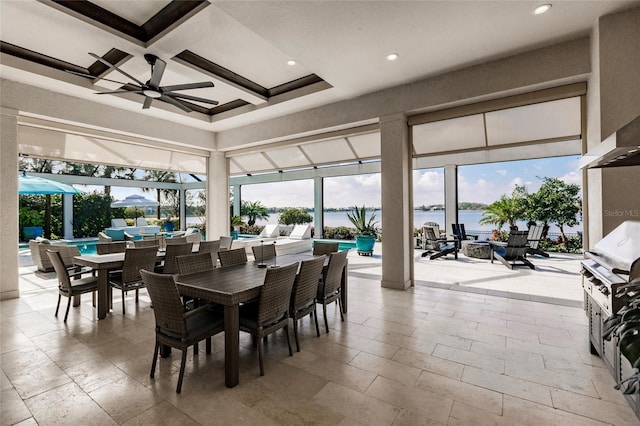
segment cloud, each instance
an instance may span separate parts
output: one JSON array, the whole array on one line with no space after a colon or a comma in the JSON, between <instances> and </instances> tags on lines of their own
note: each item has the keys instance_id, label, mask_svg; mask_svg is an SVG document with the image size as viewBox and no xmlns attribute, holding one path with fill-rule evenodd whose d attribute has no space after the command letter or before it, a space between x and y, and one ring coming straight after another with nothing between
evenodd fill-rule
<instances>
[{"instance_id":1,"label":"cloud","mask_svg":"<svg viewBox=\"0 0 640 426\"><path fill-rule=\"evenodd\" d=\"M502 176L506 176L508 173L508 171L504 169L499 170L495 171L500 175Z\"/></svg>"}]
</instances>

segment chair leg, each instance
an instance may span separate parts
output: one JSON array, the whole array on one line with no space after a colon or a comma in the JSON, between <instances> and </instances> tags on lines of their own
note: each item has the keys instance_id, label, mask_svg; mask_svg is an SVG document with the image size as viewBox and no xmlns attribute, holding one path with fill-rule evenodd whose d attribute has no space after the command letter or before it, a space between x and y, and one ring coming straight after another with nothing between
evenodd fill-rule
<instances>
[{"instance_id":1,"label":"chair leg","mask_svg":"<svg viewBox=\"0 0 640 426\"><path fill-rule=\"evenodd\" d=\"M263 354L263 343L261 338L260 337L256 337L258 348L259 361L260 371L260 376L264 376Z\"/></svg>"},{"instance_id":2,"label":"chair leg","mask_svg":"<svg viewBox=\"0 0 640 426\"><path fill-rule=\"evenodd\" d=\"M212 350L211 337L207 337L206 340L206 354L211 354Z\"/></svg>"},{"instance_id":3,"label":"chair leg","mask_svg":"<svg viewBox=\"0 0 640 426\"><path fill-rule=\"evenodd\" d=\"M56 309L55 314L56 318L58 315L59 309L61 298L61 294L58 295L58 300Z\"/></svg>"},{"instance_id":4,"label":"chair leg","mask_svg":"<svg viewBox=\"0 0 640 426\"><path fill-rule=\"evenodd\" d=\"M194 343L193 347L194 355L197 355L199 351L199 349L198 342Z\"/></svg>"},{"instance_id":5,"label":"chair leg","mask_svg":"<svg viewBox=\"0 0 640 426\"><path fill-rule=\"evenodd\" d=\"M292 348L290 339L289 328L288 324L283 327L283 328L286 334L287 341L288 345L289 353L290 356L293 356Z\"/></svg>"},{"instance_id":6,"label":"chair leg","mask_svg":"<svg viewBox=\"0 0 640 426\"><path fill-rule=\"evenodd\" d=\"M153 359L152 364L150 375L151 378L153 378L155 374L155 372L157 361L160 343L156 340Z\"/></svg>"},{"instance_id":7,"label":"chair leg","mask_svg":"<svg viewBox=\"0 0 640 426\"><path fill-rule=\"evenodd\" d=\"M187 350L187 348L186 348L182 350L182 355L181 364L178 382L177 386L176 393L181 393L181 391L182 383L185 369Z\"/></svg>"},{"instance_id":8,"label":"chair leg","mask_svg":"<svg viewBox=\"0 0 640 426\"><path fill-rule=\"evenodd\" d=\"M71 293L68 298L68 301L66 310L64 320L65 324L66 323L69 311L71 304L71 300L72 298Z\"/></svg>"},{"instance_id":9,"label":"chair leg","mask_svg":"<svg viewBox=\"0 0 640 426\"><path fill-rule=\"evenodd\" d=\"M337 302L337 303L341 318L341 321L344 322L344 319L342 305L341 297L338 297Z\"/></svg>"},{"instance_id":10,"label":"chair leg","mask_svg":"<svg viewBox=\"0 0 640 426\"><path fill-rule=\"evenodd\" d=\"M293 318L293 326L294 336L296 344L296 348L297 352L300 352L300 348L298 332L298 320L295 318Z\"/></svg>"},{"instance_id":11,"label":"chair leg","mask_svg":"<svg viewBox=\"0 0 640 426\"><path fill-rule=\"evenodd\" d=\"M139 304L139 290L140 289L136 288L135 293L135 303L138 304Z\"/></svg>"},{"instance_id":12,"label":"chair leg","mask_svg":"<svg viewBox=\"0 0 640 426\"><path fill-rule=\"evenodd\" d=\"M313 317L315 321L315 325L317 336L318 337L320 337L319 327L318 320L317 310L315 309L314 308Z\"/></svg>"},{"instance_id":13,"label":"chair leg","mask_svg":"<svg viewBox=\"0 0 640 426\"><path fill-rule=\"evenodd\" d=\"M125 309L125 295L126 293L123 286L122 291L122 307L123 317L126 314Z\"/></svg>"},{"instance_id":14,"label":"chair leg","mask_svg":"<svg viewBox=\"0 0 640 426\"><path fill-rule=\"evenodd\" d=\"M92 304L95 309L96 306L96 291L93 291L92 294Z\"/></svg>"},{"instance_id":15,"label":"chair leg","mask_svg":"<svg viewBox=\"0 0 640 426\"><path fill-rule=\"evenodd\" d=\"M327 318L326 303L323 302L323 309L324 319L326 331L327 334L329 331L328 322Z\"/></svg>"}]
</instances>

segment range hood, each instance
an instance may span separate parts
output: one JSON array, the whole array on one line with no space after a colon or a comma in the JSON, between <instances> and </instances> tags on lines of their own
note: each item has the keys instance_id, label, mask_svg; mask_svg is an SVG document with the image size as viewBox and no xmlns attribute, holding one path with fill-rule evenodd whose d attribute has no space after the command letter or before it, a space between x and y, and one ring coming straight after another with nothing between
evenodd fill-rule
<instances>
[{"instance_id":1,"label":"range hood","mask_svg":"<svg viewBox=\"0 0 640 426\"><path fill-rule=\"evenodd\" d=\"M640 116L639 116L607 138L580 158L579 165L580 168L597 168L627 166L635 166L640 165Z\"/></svg>"}]
</instances>

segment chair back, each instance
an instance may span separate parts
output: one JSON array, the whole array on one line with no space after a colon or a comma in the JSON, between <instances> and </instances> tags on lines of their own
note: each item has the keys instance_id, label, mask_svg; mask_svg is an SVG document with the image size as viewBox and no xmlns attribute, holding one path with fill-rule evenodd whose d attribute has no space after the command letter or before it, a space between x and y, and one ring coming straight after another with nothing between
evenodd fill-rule
<instances>
[{"instance_id":1,"label":"chair back","mask_svg":"<svg viewBox=\"0 0 640 426\"><path fill-rule=\"evenodd\" d=\"M514 259L525 255L528 247L527 241L528 231L511 231L505 249L505 254L503 257L506 259Z\"/></svg>"},{"instance_id":2,"label":"chair back","mask_svg":"<svg viewBox=\"0 0 640 426\"><path fill-rule=\"evenodd\" d=\"M265 245L253 246L251 247L255 260L259 262L276 257L276 249L274 243L269 243Z\"/></svg>"},{"instance_id":3,"label":"chair back","mask_svg":"<svg viewBox=\"0 0 640 426\"><path fill-rule=\"evenodd\" d=\"M232 237L224 236L220 236L220 251L229 250L231 250L232 243L233 241Z\"/></svg>"},{"instance_id":4,"label":"chair back","mask_svg":"<svg viewBox=\"0 0 640 426\"><path fill-rule=\"evenodd\" d=\"M187 242L196 243L198 243L202 241L202 235L199 229L195 228L189 228L185 231L184 238L185 236Z\"/></svg>"},{"instance_id":5,"label":"chair back","mask_svg":"<svg viewBox=\"0 0 640 426\"><path fill-rule=\"evenodd\" d=\"M338 252L339 248L339 243L335 242L336 243L330 242L323 242L315 241L313 245L313 255L326 255L330 257L331 253Z\"/></svg>"},{"instance_id":6,"label":"chair back","mask_svg":"<svg viewBox=\"0 0 640 426\"><path fill-rule=\"evenodd\" d=\"M183 305L173 276L154 273L147 270L141 270L140 274L150 297L156 322L156 332L160 332L175 337L186 336L187 332Z\"/></svg>"},{"instance_id":7,"label":"chair back","mask_svg":"<svg viewBox=\"0 0 640 426\"><path fill-rule=\"evenodd\" d=\"M136 226L148 226L148 223L144 217L139 217L141 218L136 218Z\"/></svg>"},{"instance_id":8,"label":"chair back","mask_svg":"<svg viewBox=\"0 0 640 426\"><path fill-rule=\"evenodd\" d=\"M96 244L96 250L98 255L116 253L121 253L126 251L127 245L125 241L115 241L117 242L104 243L100 243Z\"/></svg>"},{"instance_id":9,"label":"chair back","mask_svg":"<svg viewBox=\"0 0 640 426\"><path fill-rule=\"evenodd\" d=\"M164 258L163 273L166 274L173 274L178 272L177 264L176 259L177 256L182 256L191 254L192 252L193 243L186 243L182 244L175 244L166 246L165 259Z\"/></svg>"},{"instance_id":10,"label":"chair back","mask_svg":"<svg viewBox=\"0 0 640 426\"><path fill-rule=\"evenodd\" d=\"M291 303L292 313L315 302L319 281L321 277L326 255L322 255L313 259L302 261L300 264L300 268L295 280L291 296Z\"/></svg>"},{"instance_id":11,"label":"chair back","mask_svg":"<svg viewBox=\"0 0 640 426\"><path fill-rule=\"evenodd\" d=\"M214 269L214 263L211 253L199 253L197 254L193 254L178 256L176 257L177 271L180 274L186 274L200 272Z\"/></svg>"},{"instance_id":12,"label":"chair back","mask_svg":"<svg viewBox=\"0 0 640 426\"><path fill-rule=\"evenodd\" d=\"M454 236L460 241L467 240L467 237L465 228L464 224L454 224L456 223L452 224L452 231Z\"/></svg>"},{"instance_id":13,"label":"chair back","mask_svg":"<svg viewBox=\"0 0 640 426\"><path fill-rule=\"evenodd\" d=\"M154 246L159 249L159 245L158 242L154 239L143 239L141 240L135 240L134 242L134 246L139 248L140 247L149 247Z\"/></svg>"},{"instance_id":14,"label":"chair back","mask_svg":"<svg viewBox=\"0 0 640 426\"><path fill-rule=\"evenodd\" d=\"M277 321L288 315L292 288L295 280L298 269L298 262L289 265L270 269L268 269L266 274L264 284L262 288L259 301L257 321L258 326L268 325Z\"/></svg>"},{"instance_id":15,"label":"chair back","mask_svg":"<svg viewBox=\"0 0 640 426\"><path fill-rule=\"evenodd\" d=\"M144 269L147 270L153 270L155 264L157 253L157 248L155 247L128 248L125 251L125 256L122 271L122 283L141 281L140 270Z\"/></svg>"},{"instance_id":16,"label":"chair back","mask_svg":"<svg viewBox=\"0 0 640 426\"><path fill-rule=\"evenodd\" d=\"M71 287L70 279L65 265L61 255L58 251L49 249L47 249L46 252L55 270L60 288L66 291L70 291Z\"/></svg>"},{"instance_id":17,"label":"chair back","mask_svg":"<svg viewBox=\"0 0 640 426\"><path fill-rule=\"evenodd\" d=\"M111 226L115 228L120 228L127 227L127 224L124 218L112 218L111 221Z\"/></svg>"},{"instance_id":18,"label":"chair back","mask_svg":"<svg viewBox=\"0 0 640 426\"><path fill-rule=\"evenodd\" d=\"M424 226L423 228L426 240L432 243L437 241L439 238L439 234L437 234L437 228L433 226Z\"/></svg>"},{"instance_id":19,"label":"chair back","mask_svg":"<svg viewBox=\"0 0 640 426\"><path fill-rule=\"evenodd\" d=\"M199 247L199 253L215 253L215 257L217 260L217 252L220 251L220 247L221 243L220 240L214 240L212 241L204 241L200 242Z\"/></svg>"},{"instance_id":20,"label":"chair back","mask_svg":"<svg viewBox=\"0 0 640 426\"><path fill-rule=\"evenodd\" d=\"M220 251L218 253L218 257L220 261L221 267L227 267L247 263L248 259L244 248L239 248L239 249Z\"/></svg>"},{"instance_id":21,"label":"chair back","mask_svg":"<svg viewBox=\"0 0 640 426\"><path fill-rule=\"evenodd\" d=\"M340 252L337 252L330 255L328 266L323 270L324 292L325 295L329 295L335 293L340 288L343 270L346 263L346 258L349 251L344 251Z\"/></svg>"},{"instance_id":22,"label":"chair back","mask_svg":"<svg viewBox=\"0 0 640 426\"><path fill-rule=\"evenodd\" d=\"M178 237L168 238L164 241L167 246L172 245L183 244L188 242L186 237L182 236L184 237Z\"/></svg>"},{"instance_id":23,"label":"chair back","mask_svg":"<svg viewBox=\"0 0 640 426\"><path fill-rule=\"evenodd\" d=\"M539 244L542 237L544 227L541 225L534 225L529 228L527 238L528 244L531 249L538 249Z\"/></svg>"}]
</instances>

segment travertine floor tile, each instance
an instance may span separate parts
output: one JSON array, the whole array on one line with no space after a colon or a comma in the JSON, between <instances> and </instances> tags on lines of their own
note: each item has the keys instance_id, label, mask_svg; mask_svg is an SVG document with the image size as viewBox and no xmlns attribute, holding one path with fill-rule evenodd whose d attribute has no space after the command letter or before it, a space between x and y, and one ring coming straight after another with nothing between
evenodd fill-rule
<instances>
[{"instance_id":1,"label":"travertine floor tile","mask_svg":"<svg viewBox=\"0 0 640 426\"><path fill-rule=\"evenodd\" d=\"M407 385L414 385L421 372L419 368L409 366L405 364L361 352L349 364L351 365L398 382Z\"/></svg>"},{"instance_id":2,"label":"travertine floor tile","mask_svg":"<svg viewBox=\"0 0 640 426\"><path fill-rule=\"evenodd\" d=\"M618 426L629 425L638 425L638 420L629 406L625 406L589 397L558 389L552 389L551 393L554 407L581 416Z\"/></svg>"},{"instance_id":3,"label":"travertine floor tile","mask_svg":"<svg viewBox=\"0 0 640 426\"><path fill-rule=\"evenodd\" d=\"M423 353L406 349L400 349L393 358L394 361L424 370L445 376L460 379L464 369L463 365L455 362Z\"/></svg>"},{"instance_id":4,"label":"travertine floor tile","mask_svg":"<svg viewBox=\"0 0 640 426\"><path fill-rule=\"evenodd\" d=\"M502 393L518 397L550 406L552 405L550 393L548 387L524 380L472 367L465 367L462 378L462 381L489 389Z\"/></svg>"},{"instance_id":5,"label":"travertine floor tile","mask_svg":"<svg viewBox=\"0 0 640 426\"><path fill-rule=\"evenodd\" d=\"M435 356L462 364L499 373L504 373L505 368L504 360L487 356L442 345L437 345L432 355Z\"/></svg>"},{"instance_id":6,"label":"travertine floor tile","mask_svg":"<svg viewBox=\"0 0 640 426\"><path fill-rule=\"evenodd\" d=\"M31 413L18 393L11 388L1 390L0 403L0 424L5 425L12 425L25 420L31 417Z\"/></svg>"}]
</instances>

